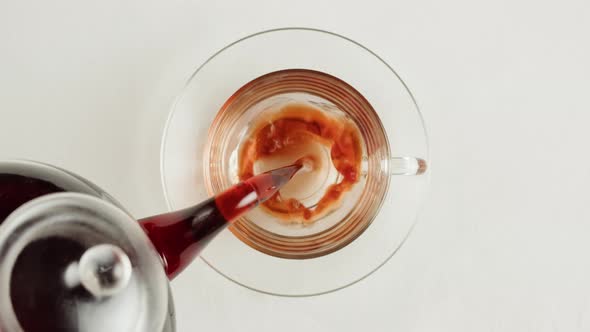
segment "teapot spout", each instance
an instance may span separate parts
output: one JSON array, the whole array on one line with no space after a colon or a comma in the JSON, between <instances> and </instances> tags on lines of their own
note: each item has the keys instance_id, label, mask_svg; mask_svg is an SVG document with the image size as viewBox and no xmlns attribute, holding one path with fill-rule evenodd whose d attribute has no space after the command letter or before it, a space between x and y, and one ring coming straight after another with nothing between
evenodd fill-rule
<instances>
[{"instance_id":1,"label":"teapot spout","mask_svg":"<svg viewBox=\"0 0 590 332\"><path fill-rule=\"evenodd\" d=\"M172 279L188 266L213 237L237 219L274 195L292 178L294 174L302 168L304 164L296 163L296 164L275 169L252 177L231 187L223 192L196 205L182 210L157 215L139 220L140 224L160 255L165 271L169 279Z\"/></svg>"},{"instance_id":2,"label":"teapot spout","mask_svg":"<svg viewBox=\"0 0 590 332\"><path fill-rule=\"evenodd\" d=\"M145 218L139 220L140 224L159 254L167 276L171 280L187 267L214 236L227 226L227 222L215 205L215 198L210 198L200 204L181 210Z\"/></svg>"}]
</instances>

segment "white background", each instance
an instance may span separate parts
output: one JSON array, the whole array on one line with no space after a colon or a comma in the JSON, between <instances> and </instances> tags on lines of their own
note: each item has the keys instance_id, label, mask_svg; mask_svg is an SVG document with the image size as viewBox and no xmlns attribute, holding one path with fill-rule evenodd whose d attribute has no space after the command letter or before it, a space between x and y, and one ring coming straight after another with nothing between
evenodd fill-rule
<instances>
[{"instance_id":1,"label":"white background","mask_svg":"<svg viewBox=\"0 0 590 332\"><path fill-rule=\"evenodd\" d=\"M172 101L192 71L215 51L235 39L260 30L284 26L306 26L326 29L349 36L377 52L396 69L416 96L424 114L431 137L432 157L432 180L429 196L417 227L399 253L375 275L343 291L314 298L288 299L258 294L228 282L199 261L173 283L179 331L285 331L590 331L590 194L590 130L590 4L589 0L545 1L505 0L487 1L454 0L382 1L204 1L56 0L52 1L0 0L0 158L24 157L53 163L83 175L109 191L139 217L166 210L159 179L159 144L164 122Z\"/></svg>"}]
</instances>

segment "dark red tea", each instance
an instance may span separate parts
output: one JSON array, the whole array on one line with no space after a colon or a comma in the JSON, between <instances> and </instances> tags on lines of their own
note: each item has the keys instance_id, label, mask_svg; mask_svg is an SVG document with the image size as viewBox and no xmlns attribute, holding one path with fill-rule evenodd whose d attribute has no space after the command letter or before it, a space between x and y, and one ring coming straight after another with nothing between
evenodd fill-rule
<instances>
[{"instance_id":1,"label":"dark red tea","mask_svg":"<svg viewBox=\"0 0 590 332\"><path fill-rule=\"evenodd\" d=\"M352 189L353 185L358 182L360 174L362 154L361 134L354 122L345 117L332 115L319 109L303 103L292 103L284 106L280 111L263 114L257 118L246 139L240 148L239 155L239 178L244 179L254 176L254 165L257 161L268 157L289 159L291 154L297 154L303 151L314 161L314 168L328 167L320 163L321 159L309 152L308 146L315 143L322 145L329 151L331 161L342 179L338 182L330 185L313 208L307 207L295 198L283 198L279 192L262 204L267 212L284 220L291 221L302 219L304 224L313 223L315 217L323 215L339 203L345 193Z\"/></svg>"},{"instance_id":2,"label":"dark red tea","mask_svg":"<svg viewBox=\"0 0 590 332\"><path fill-rule=\"evenodd\" d=\"M33 199L47 194L66 191L64 189L50 182L35 178L14 174L0 173L0 224L5 220L7 216L23 204Z\"/></svg>"}]
</instances>

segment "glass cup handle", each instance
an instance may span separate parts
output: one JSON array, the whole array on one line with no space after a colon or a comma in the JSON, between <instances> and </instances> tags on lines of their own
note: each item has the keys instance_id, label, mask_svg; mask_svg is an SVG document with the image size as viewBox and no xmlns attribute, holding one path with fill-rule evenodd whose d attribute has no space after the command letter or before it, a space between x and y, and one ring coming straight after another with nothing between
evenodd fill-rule
<instances>
[{"instance_id":1,"label":"glass cup handle","mask_svg":"<svg viewBox=\"0 0 590 332\"><path fill-rule=\"evenodd\" d=\"M390 160L390 175L418 175L422 174L427 170L427 166L426 161L420 158L410 157L392 157Z\"/></svg>"}]
</instances>

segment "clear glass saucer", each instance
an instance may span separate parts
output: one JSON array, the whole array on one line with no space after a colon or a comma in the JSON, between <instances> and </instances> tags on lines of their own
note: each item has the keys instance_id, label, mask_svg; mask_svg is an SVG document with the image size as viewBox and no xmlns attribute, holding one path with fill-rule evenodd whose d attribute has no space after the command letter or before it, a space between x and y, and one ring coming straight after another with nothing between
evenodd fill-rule
<instances>
[{"instance_id":1,"label":"clear glass saucer","mask_svg":"<svg viewBox=\"0 0 590 332\"><path fill-rule=\"evenodd\" d=\"M423 172L429 160L427 137L422 117L412 95L405 84L388 64L367 48L352 40L334 33L308 28L286 28L260 32L241 39L218 51L196 70L172 107L164 132L161 151L161 169L162 183L168 206L172 211L200 202L213 194L209 169L224 160L213 160L209 136L218 113L238 90L251 81L273 72L295 69L316 71L339 79L360 93L371 106L380 121L386 135L383 149L387 149L387 158L379 162L379 171L388 173L382 185L386 190L374 213L367 217L363 228L343 245L318 255L280 257L253 244L239 228L249 222L248 217L217 236L202 253L201 258L212 268L231 281L258 292L283 296L309 296L323 294L349 286L373 273L393 256L404 242L413 227L428 184L429 172ZM361 195L366 201L371 193L370 188ZM418 174L422 175L399 176L399 174Z\"/></svg>"}]
</instances>

